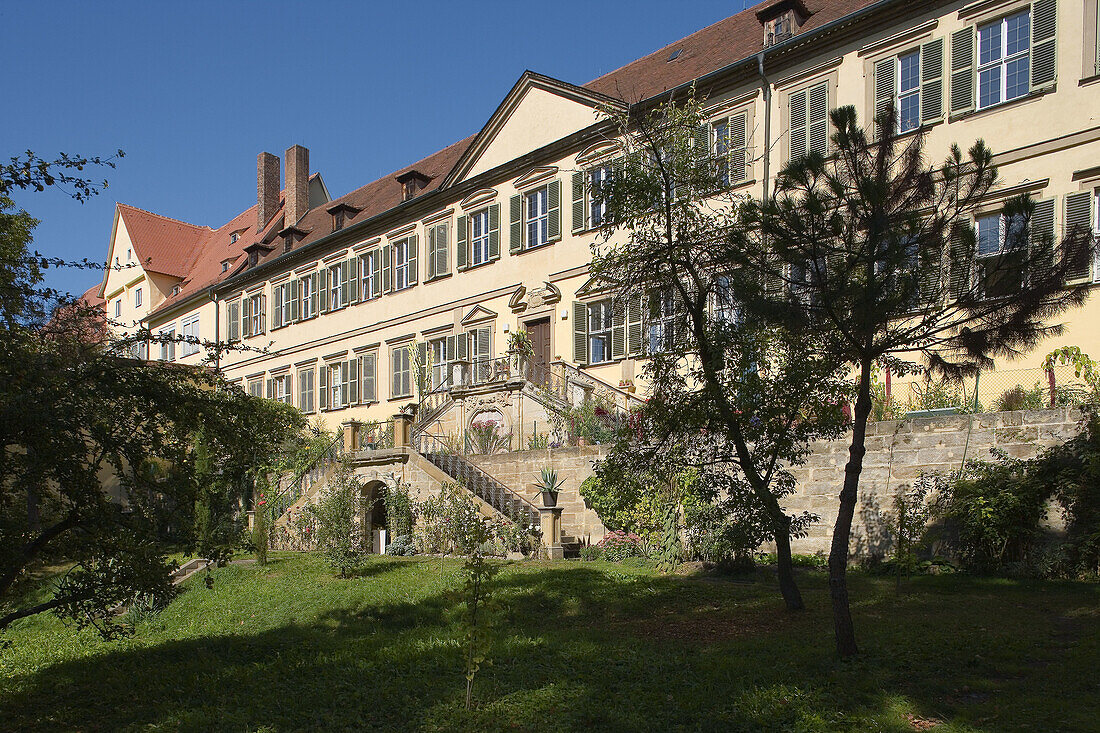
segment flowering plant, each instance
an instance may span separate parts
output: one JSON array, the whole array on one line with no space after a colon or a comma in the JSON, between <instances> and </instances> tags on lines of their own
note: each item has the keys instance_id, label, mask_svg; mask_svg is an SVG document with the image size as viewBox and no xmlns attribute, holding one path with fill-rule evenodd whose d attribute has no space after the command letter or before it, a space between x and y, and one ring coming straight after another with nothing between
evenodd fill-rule
<instances>
[{"instance_id":1,"label":"flowering plant","mask_svg":"<svg viewBox=\"0 0 1100 733\"><path fill-rule=\"evenodd\" d=\"M643 540L640 536L632 532L627 532L620 530L610 531L597 545L601 549L608 560L615 561L620 561L628 557L645 557Z\"/></svg>"}]
</instances>

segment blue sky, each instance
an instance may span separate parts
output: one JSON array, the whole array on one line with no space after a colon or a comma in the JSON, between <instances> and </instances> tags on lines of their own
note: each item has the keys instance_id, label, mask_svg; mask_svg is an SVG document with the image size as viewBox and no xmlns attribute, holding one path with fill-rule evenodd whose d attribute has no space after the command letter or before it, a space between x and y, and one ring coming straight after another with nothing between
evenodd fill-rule
<instances>
[{"instance_id":1,"label":"blue sky","mask_svg":"<svg viewBox=\"0 0 1100 733\"><path fill-rule=\"evenodd\" d=\"M0 5L0 58L5 69L5 112L0 117L0 154L6 158L28 149L46 157L58 152L106 156L121 147L127 155L106 176L110 188L88 203L79 204L57 192L17 195L17 203L41 220L34 247L53 257L104 259L116 200L200 225L218 226L255 202L255 158L262 150L280 155L295 142L310 148L312 171L320 171L334 198L477 131L526 68L580 85L744 8L746 0L495 2L199 2L11 2ZM99 272L60 270L50 272L47 284L77 293L99 280Z\"/></svg>"}]
</instances>

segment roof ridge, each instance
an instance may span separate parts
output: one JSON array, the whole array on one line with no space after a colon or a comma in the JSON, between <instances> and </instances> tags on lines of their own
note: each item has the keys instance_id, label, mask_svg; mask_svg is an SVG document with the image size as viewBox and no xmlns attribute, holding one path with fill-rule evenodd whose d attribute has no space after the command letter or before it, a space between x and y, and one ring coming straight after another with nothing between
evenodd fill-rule
<instances>
[{"instance_id":1,"label":"roof ridge","mask_svg":"<svg viewBox=\"0 0 1100 733\"><path fill-rule=\"evenodd\" d=\"M180 224L197 229L204 230L213 231L212 228L206 225L200 225L194 224L153 212L128 204L120 202L116 202L117 206L133 210L145 214L178 224Z\"/></svg>"}]
</instances>

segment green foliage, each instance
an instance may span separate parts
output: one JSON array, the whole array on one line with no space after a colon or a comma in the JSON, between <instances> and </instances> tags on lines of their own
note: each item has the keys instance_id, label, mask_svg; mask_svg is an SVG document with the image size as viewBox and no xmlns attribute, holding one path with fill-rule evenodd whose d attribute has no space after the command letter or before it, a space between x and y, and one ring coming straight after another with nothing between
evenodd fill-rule
<instances>
[{"instance_id":1,"label":"green foliage","mask_svg":"<svg viewBox=\"0 0 1100 733\"><path fill-rule=\"evenodd\" d=\"M1100 574L1100 419L1095 412L1089 412L1082 432L1064 443L1044 449L1035 459L1020 460L1001 455L995 463L971 463L965 475L950 482L936 503L936 516L942 525L933 536L968 569L979 572L1021 573L1060 577L1095 577ZM1054 535L1042 526L1048 503L1053 500L1061 508L1065 524L1065 536Z\"/></svg>"},{"instance_id":2,"label":"green foliage","mask_svg":"<svg viewBox=\"0 0 1100 733\"><path fill-rule=\"evenodd\" d=\"M443 486L438 494L429 497L420 503L418 513L421 519L417 529L416 543L420 552L434 554L451 554L468 555L475 546L485 541L483 517L469 494L459 484L449 483Z\"/></svg>"},{"instance_id":3,"label":"green foliage","mask_svg":"<svg viewBox=\"0 0 1100 733\"><path fill-rule=\"evenodd\" d=\"M409 491L408 485L399 478L395 485L389 486L385 489L382 499L384 504L388 528L394 537L403 536L411 537L416 519L416 504Z\"/></svg>"},{"instance_id":4,"label":"green foliage","mask_svg":"<svg viewBox=\"0 0 1100 733\"><path fill-rule=\"evenodd\" d=\"M1028 389L1018 385L1007 390L998 397L994 404L994 411L1010 411L1043 409L1049 407L1049 389L1036 382L1032 388Z\"/></svg>"},{"instance_id":5,"label":"green foliage","mask_svg":"<svg viewBox=\"0 0 1100 733\"><path fill-rule=\"evenodd\" d=\"M386 548L385 552L387 555L400 556L413 556L417 554L414 540L412 534L400 534L395 536Z\"/></svg>"},{"instance_id":6,"label":"green foliage","mask_svg":"<svg viewBox=\"0 0 1100 733\"><path fill-rule=\"evenodd\" d=\"M511 445L511 434L504 432L499 424L492 420L473 423L466 432L467 442L474 453L482 455L490 455L508 450Z\"/></svg>"},{"instance_id":7,"label":"green foliage","mask_svg":"<svg viewBox=\"0 0 1100 733\"><path fill-rule=\"evenodd\" d=\"M893 564L899 585L902 575L908 577L917 570L921 561L918 551L918 544L924 536L932 511L928 498L941 492L944 483L938 475L922 472L908 491L899 491L894 500L895 534Z\"/></svg>"},{"instance_id":8,"label":"green foliage","mask_svg":"<svg viewBox=\"0 0 1100 733\"><path fill-rule=\"evenodd\" d=\"M645 557L647 552L642 538L636 534L614 529L606 534L597 545L603 557L610 561L622 561L630 557Z\"/></svg>"},{"instance_id":9,"label":"green foliage","mask_svg":"<svg viewBox=\"0 0 1100 733\"><path fill-rule=\"evenodd\" d=\"M597 545L586 544L581 547L579 551L579 556L582 561L594 561L603 559L604 554L602 548Z\"/></svg>"},{"instance_id":10,"label":"green foliage","mask_svg":"<svg viewBox=\"0 0 1100 733\"><path fill-rule=\"evenodd\" d=\"M315 520L317 547L323 551L330 566L337 571L341 578L348 577L351 569L361 560L357 539L356 520L359 509L361 485L353 473L349 461L342 460L322 491L317 503L309 505L309 510Z\"/></svg>"},{"instance_id":11,"label":"green foliage","mask_svg":"<svg viewBox=\"0 0 1100 733\"><path fill-rule=\"evenodd\" d=\"M527 437L527 450L544 450L549 448L549 435L536 433Z\"/></svg>"},{"instance_id":12,"label":"green foliage","mask_svg":"<svg viewBox=\"0 0 1100 733\"><path fill-rule=\"evenodd\" d=\"M923 383L913 383L909 406L911 410L927 410L953 408L958 412L970 412L972 401L967 399L960 385L945 379L926 379Z\"/></svg>"},{"instance_id":13,"label":"green foliage","mask_svg":"<svg viewBox=\"0 0 1100 733\"><path fill-rule=\"evenodd\" d=\"M561 486L565 483L565 479L559 479L556 469L548 467L544 467L537 478L535 484L540 491L551 492L558 492Z\"/></svg>"},{"instance_id":14,"label":"green foliage","mask_svg":"<svg viewBox=\"0 0 1100 733\"><path fill-rule=\"evenodd\" d=\"M693 501L685 504L685 525L690 555L694 559L711 563L728 570L740 570L752 568L755 550L770 537L769 524L761 520L759 512L738 512L737 502L729 500L719 502Z\"/></svg>"},{"instance_id":15,"label":"green foliage","mask_svg":"<svg viewBox=\"0 0 1100 733\"><path fill-rule=\"evenodd\" d=\"M497 567L487 560L481 549L490 538L484 528L472 538L470 550L463 567L463 592L466 610L465 619L466 625L464 642L465 650L464 656L466 684L465 709L470 710L473 704L473 682L482 665L492 663L487 654L492 641L491 599L491 581L498 571Z\"/></svg>"},{"instance_id":16,"label":"green foliage","mask_svg":"<svg viewBox=\"0 0 1100 733\"><path fill-rule=\"evenodd\" d=\"M534 352L533 345L526 330L520 329L510 334L508 339L509 347L509 351L527 356L533 356Z\"/></svg>"},{"instance_id":17,"label":"green foliage","mask_svg":"<svg viewBox=\"0 0 1100 733\"><path fill-rule=\"evenodd\" d=\"M552 416L556 434L567 444L576 445L580 438L593 445L614 442L626 425L626 420L621 411L602 397L594 396L578 405L566 407Z\"/></svg>"}]
</instances>

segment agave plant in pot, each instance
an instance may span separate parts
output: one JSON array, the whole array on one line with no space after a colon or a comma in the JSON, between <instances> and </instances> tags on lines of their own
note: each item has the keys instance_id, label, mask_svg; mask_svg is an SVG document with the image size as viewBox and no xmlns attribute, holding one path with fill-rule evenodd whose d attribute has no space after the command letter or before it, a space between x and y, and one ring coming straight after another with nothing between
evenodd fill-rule
<instances>
[{"instance_id":1,"label":"agave plant in pot","mask_svg":"<svg viewBox=\"0 0 1100 733\"><path fill-rule=\"evenodd\" d=\"M558 494L560 487L566 480L558 478L557 470L550 468L543 468L535 485L541 494L543 506L548 508L556 506Z\"/></svg>"}]
</instances>

